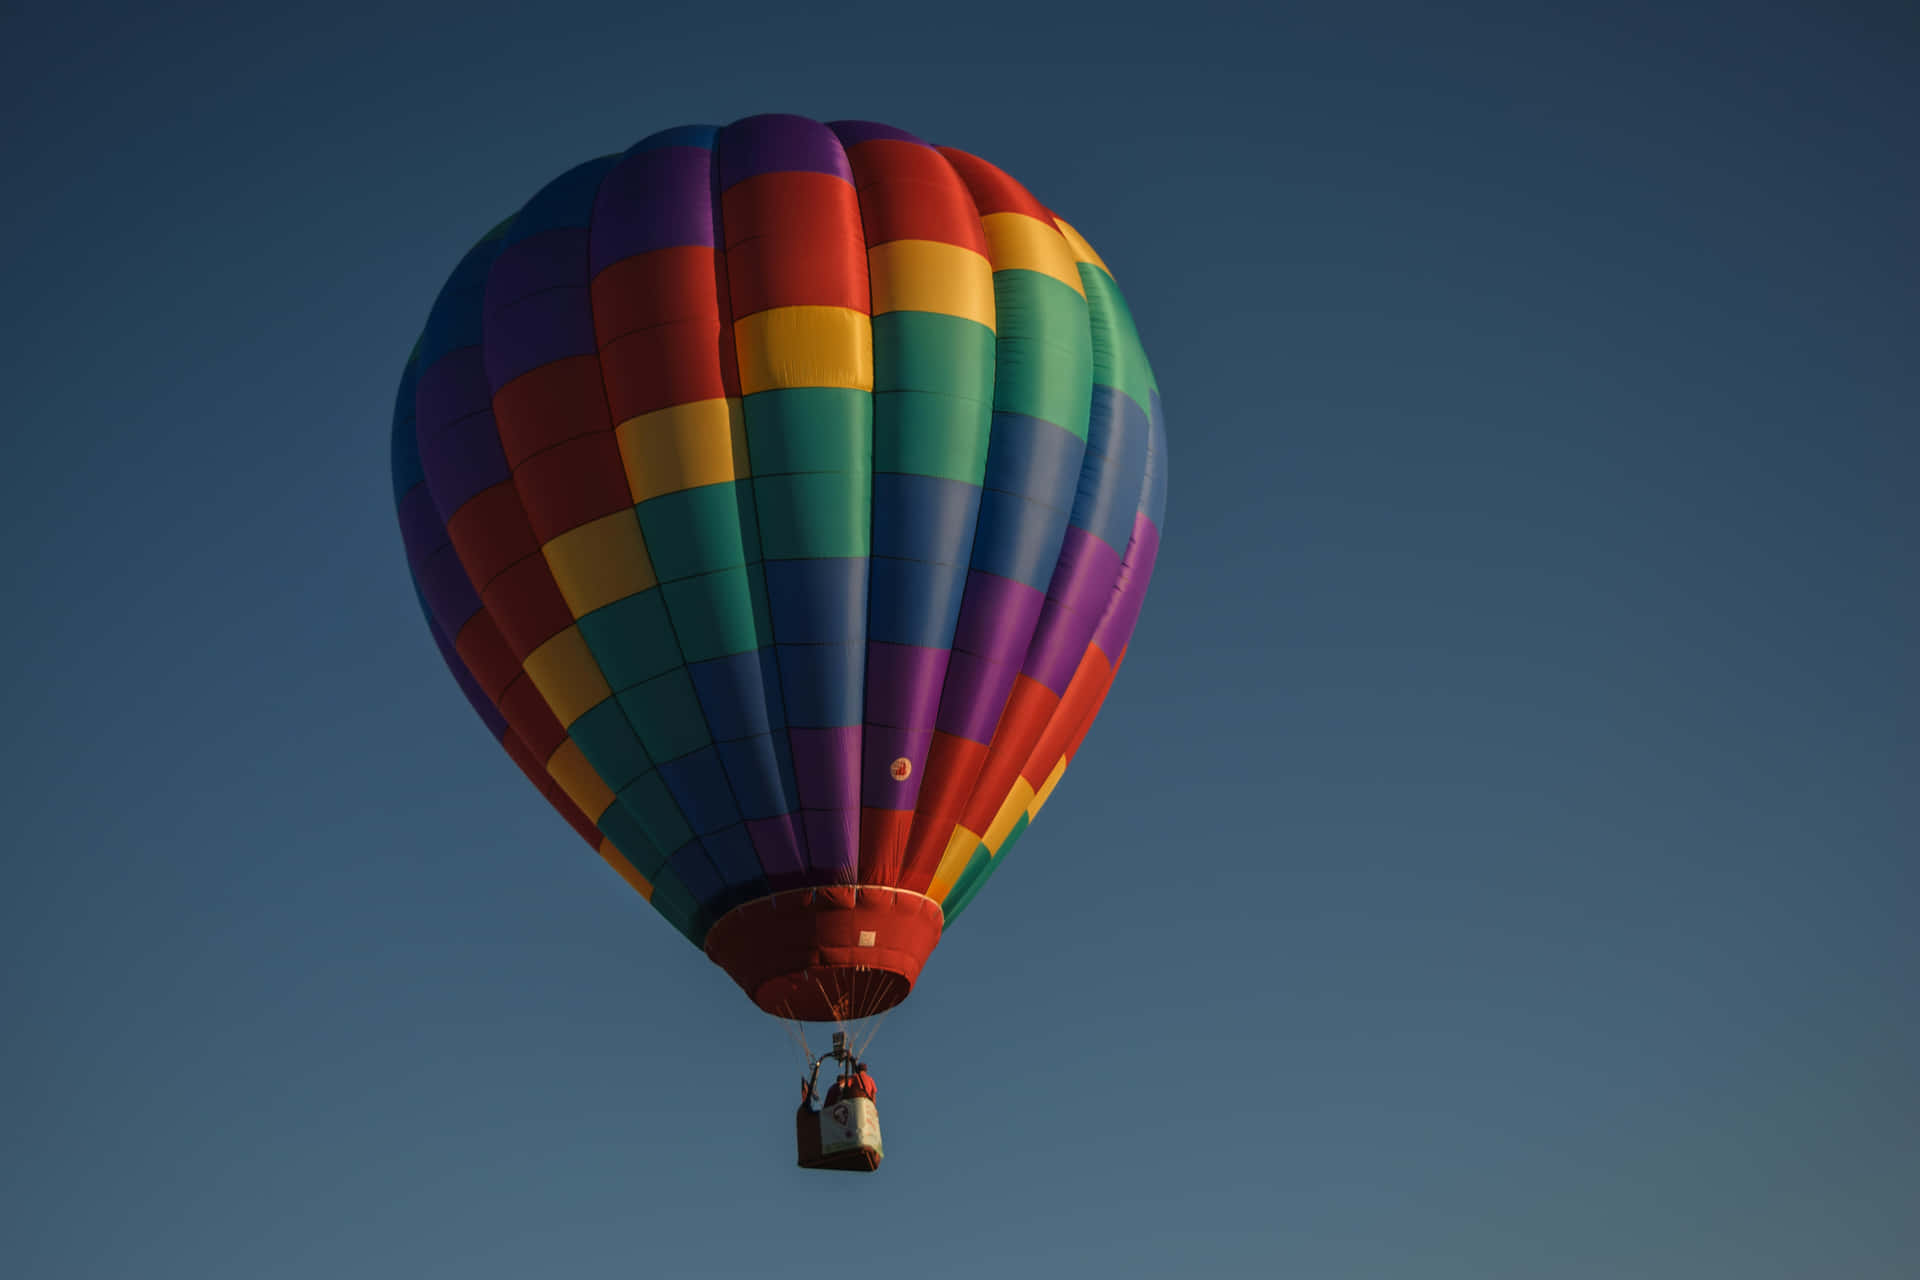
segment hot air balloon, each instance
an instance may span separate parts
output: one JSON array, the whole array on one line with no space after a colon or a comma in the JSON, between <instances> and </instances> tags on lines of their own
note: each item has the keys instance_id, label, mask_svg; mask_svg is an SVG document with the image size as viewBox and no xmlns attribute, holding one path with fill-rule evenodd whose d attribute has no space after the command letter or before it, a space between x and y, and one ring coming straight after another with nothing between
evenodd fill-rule
<instances>
[{"instance_id":1,"label":"hot air balloon","mask_svg":"<svg viewBox=\"0 0 1920 1280\"><path fill-rule=\"evenodd\" d=\"M1136 623L1156 558L1164 499L1165 450L1160 398L1128 308L1107 267L1082 235L989 162L882 125L765 114L724 126L674 128L563 173L470 249L443 286L402 376L392 427L392 472L407 561L435 644L471 704L520 769L614 870L770 1015L817 1022L876 1014L905 999L935 946L1046 803L1102 705Z\"/></svg>"}]
</instances>

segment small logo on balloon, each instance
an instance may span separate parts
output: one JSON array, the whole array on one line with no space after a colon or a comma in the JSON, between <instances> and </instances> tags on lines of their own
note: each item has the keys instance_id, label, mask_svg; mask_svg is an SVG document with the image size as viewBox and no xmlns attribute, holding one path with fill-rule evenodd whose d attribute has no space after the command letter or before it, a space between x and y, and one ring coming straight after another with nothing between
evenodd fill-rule
<instances>
[{"instance_id":1,"label":"small logo on balloon","mask_svg":"<svg viewBox=\"0 0 1920 1280\"><path fill-rule=\"evenodd\" d=\"M890 776L897 782L904 781L909 778L912 772L912 762L905 756L894 759L890 767Z\"/></svg>"}]
</instances>

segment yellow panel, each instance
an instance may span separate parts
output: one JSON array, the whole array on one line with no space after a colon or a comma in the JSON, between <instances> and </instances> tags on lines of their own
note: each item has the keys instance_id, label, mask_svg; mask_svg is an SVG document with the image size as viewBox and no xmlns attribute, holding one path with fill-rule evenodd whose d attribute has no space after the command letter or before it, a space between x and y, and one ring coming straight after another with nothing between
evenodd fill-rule
<instances>
[{"instance_id":1,"label":"yellow panel","mask_svg":"<svg viewBox=\"0 0 1920 1280\"><path fill-rule=\"evenodd\" d=\"M713 399L674 406L633 418L619 425L616 434L635 504L668 493L745 478L750 475L742 412L738 399Z\"/></svg>"},{"instance_id":2,"label":"yellow panel","mask_svg":"<svg viewBox=\"0 0 1920 1280\"><path fill-rule=\"evenodd\" d=\"M610 839L603 837L597 847L600 855L620 876L644 898L650 901L654 886L620 852Z\"/></svg>"},{"instance_id":3,"label":"yellow panel","mask_svg":"<svg viewBox=\"0 0 1920 1280\"><path fill-rule=\"evenodd\" d=\"M587 710L610 697L612 692L578 628L570 626L541 645L526 657L523 668L562 725L569 726Z\"/></svg>"},{"instance_id":4,"label":"yellow panel","mask_svg":"<svg viewBox=\"0 0 1920 1280\"><path fill-rule=\"evenodd\" d=\"M570 530L544 545L543 552L565 601L576 620L602 606L656 585L657 581L635 512L628 508Z\"/></svg>"},{"instance_id":5,"label":"yellow panel","mask_svg":"<svg viewBox=\"0 0 1920 1280\"><path fill-rule=\"evenodd\" d=\"M1056 226L1066 241L1077 261L1095 266L1111 277L1111 271L1090 244L1074 228L1064 221L1056 217L1054 221Z\"/></svg>"},{"instance_id":6,"label":"yellow panel","mask_svg":"<svg viewBox=\"0 0 1920 1280\"><path fill-rule=\"evenodd\" d=\"M906 239L879 245L869 251L872 310L876 315L892 311L916 311L940 313L971 319L993 330L996 318L991 266L986 259L964 247L931 241Z\"/></svg>"},{"instance_id":7,"label":"yellow panel","mask_svg":"<svg viewBox=\"0 0 1920 1280\"><path fill-rule=\"evenodd\" d=\"M928 890L928 896L940 902L957 881L980 842L979 836L962 826L956 825Z\"/></svg>"},{"instance_id":8,"label":"yellow panel","mask_svg":"<svg viewBox=\"0 0 1920 1280\"><path fill-rule=\"evenodd\" d=\"M984 842L991 853L997 855L1009 832L1026 813L1027 805L1034 795L1034 791L1024 778L1016 777L1012 790L1001 806L984 837Z\"/></svg>"},{"instance_id":9,"label":"yellow panel","mask_svg":"<svg viewBox=\"0 0 1920 1280\"><path fill-rule=\"evenodd\" d=\"M615 800L615 794L594 771L575 742L568 738L555 752L546 763L547 771L582 811L596 821Z\"/></svg>"},{"instance_id":10,"label":"yellow panel","mask_svg":"<svg viewBox=\"0 0 1920 1280\"><path fill-rule=\"evenodd\" d=\"M793 306L768 309L735 321L735 336L742 393L749 395L766 390L800 387L838 387L872 391L873 381L871 322L866 314L837 306Z\"/></svg>"},{"instance_id":11,"label":"yellow panel","mask_svg":"<svg viewBox=\"0 0 1920 1280\"><path fill-rule=\"evenodd\" d=\"M1037 816L1046 803L1065 772L1067 761L1063 756L1053 768L1029 804L1027 811L1030 820Z\"/></svg>"},{"instance_id":12,"label":"yellow panel","mask_svg":"<svg viewBox=\"0 0 1920 1280\"><path fill-rule=\"evenodd\" d=\"M988 240L993 270L1024 269L1049 275L1084 295L1084 287L1079 277L1076 261L1064 238L1056 228L1023 213L999 212L983 216L982 221Z\"/></svg>"}]
</instances>

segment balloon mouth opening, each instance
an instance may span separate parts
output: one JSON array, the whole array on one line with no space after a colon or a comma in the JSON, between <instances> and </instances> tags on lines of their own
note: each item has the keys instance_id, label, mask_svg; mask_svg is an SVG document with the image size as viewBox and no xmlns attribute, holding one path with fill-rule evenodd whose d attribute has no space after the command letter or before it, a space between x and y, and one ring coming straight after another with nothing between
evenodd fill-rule
<instances>
[{"instance_id":1,"label":"balloon mouth opening","mask_svg":"<svg viewBox=\"0 0 1920 1280\"><path fill-rule=\"evenodd\" d=\"M907 997L940 936L945 916L938 902L923 895L890 887L844 885L783 891L739 905L717 920L706 935L705 950L763 1011L782 1018L828 1022L871 1016L896 1006Z\"/></svg>"}]
</instances>

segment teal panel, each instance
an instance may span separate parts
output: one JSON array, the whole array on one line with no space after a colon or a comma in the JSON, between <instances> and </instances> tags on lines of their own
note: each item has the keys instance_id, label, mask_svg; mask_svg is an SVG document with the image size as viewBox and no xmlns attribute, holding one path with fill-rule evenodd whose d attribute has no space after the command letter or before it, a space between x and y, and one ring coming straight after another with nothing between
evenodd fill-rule
<instances>
[{"instance_id":1,"label":"teal panel","mask_svg":"<svg viewBox=\"0 0 1920 1280\"><path fill-rule=\"evenodd\" d=\"M762 553L767 560L868 556L870 543L871 485L868 463L864 460L855 473L815 473L754 478L754 486L760 521Z\"/></svg>"},{"instance_id":2,"label":"teal panel","mask_svg":"<svg viewBox=\"0 0 1920 1280\"><path fill-rule=\"evenodd\" d=\"M641 874L657 884L659 876L673 874L666 867L666 853L658 846L633 812L623 803L616 801L595 822L600 830Z\"/></svg>"},{"instance_id":3,"label":"teal panel","mask_svg":"<svg viewBox=\"0 0 1920 1280\"><path fill-rule=\"evenodd\" d=\"M591 612L579 620L579 628L610 687L619 692L680 666L682 659L661 591L657 587L617 601Z\"/></svg>"},{"instance_id":4,"label":"teal panel","mask_svg":"<svg viewBox=\"0 0 1920 1280\"><path fill-rule=\"evenodd\" d=\"M617 792L649 769L651 763L619 703L610 697L591 708L568 727L568 734L577 744L589 764L608 787Z\"/></svg>"},{"instance_id":5,"label":"teal panel","mask_svg":"<svg viewBox=\"0 0 1920 1280\"><path fill-rule=\"evenodd\" d=\"M681 814L676 802L658 773L650 772L637 779L618 794L618 807L631 817L656 850L670 850L678 848L692 838L692 831Z\"/></svg>"},{"instance_id":6,"label":"teal panel","mask_svg":"<svg viewBox=\"0 0 1920 1280\"><path fill-rule=\"evenodd\" d=\"M702 946L707 925L698 905L676 880L657 882L650 900L652 906L678 931L697 947Z\"/></svg>"},{"instance_id":7,"label":"teal panel","mask_svg":"<svg viewBox=\"0 0 1920 1280\"><path fill-rule=\"evenodd\" d=\"M873 469L877 473L903 473L942 478L978 485L984 477L992 413L990 400L977 401L923 392L899 391L874 395Z\"/></svg>"},{"instance_id":8,"label":"teal panel","mask_svg":"<svg viewBox=\"0 0 1920 1280\"><path fill-rule=\"evenodd\" d=\"M924 312L896 311L872 317L875 393L906 390L932 392L990 403L995 382L996 340L994 331L970 319Z\"/></svg>"},{"instance_id":9,"label":"teal panel","mask_svg":"<svg viewBox=\"0 0 1920 1280\"><path fill-rule=\"evenodd\" d=\"M983 843L977 845L966 866L947 894L943 907L944 922L950 925L971 898L977 887L990 874L993 860L992 855Z\"/></svg>"},{"instance_id":10,"label":"teal panel","mask_svg":"<svg viewBox=\"0 0 1920 1280\"><path fill-rule=\"evenodd\" d=\"M1082 263L1079 271L1088 294L1093 358L1092 382L1115 388L1135 401L1144 418L1151 418L1150 397L1154 387L1152 372L1126 301L1107 273Z\"/></svg>"},{"instance_id":11,"label":"teal panel","mask_svg":"<svg viewBox=\"0 0 1920 1280\"><path fill-rule=\"evenodd\" d=\"M1025 270L1004 270L993 273L999 326L994 409L1035 417L1062 427L1084 439L1087 433L1092 381L1092 344L1087 300L1079 293L1050 276Z\"/></svg>"},{"instance_id":12,"label":"teal panel","mask_svg":"<svg viewBox=\"0 0 1920 1280\"><path fill-rule=\"evenodd\" d=\"M656 762L672 760L709 744L710 740L702 712L689 677L682 667L616 694L616 698L636 729L649 756ZM662 842L664 848L678 848L677 842Z\"/></svg>"},{"instance_id":13,"label":"teal panel","mask_svg":"<svg viewBox=\"0 0 1920 1280\"><path fill-rule=\"evenodd\" d=\"M762 633L757 633L753 591L747 565L667 583L662 588L684 658L687 664L760 648Z\"/></svg>"},{"instance_id":14,"label":"teal panel","mask_svg":"<svg viewBox=\"0 0 1920 1280\"><path fill-rule=\"evenodd\" d=\"M759 393L743 399L743 412L754 476L801 472L853 472L866 466L871 452L872 399L866 391L843 388L789 388Z\"/></svg>"},{"instance_id":15,"label":"teal panel","mask_svg":"<svg viewBox=\"0 0 1920 1280\"><path fill-rule=\"evenodd\" d=\"M662 582L744 564L747 558L736 482L724 482L662 495L639 504L636 508L655 573Z\"/></svg>"}]
</instances>

